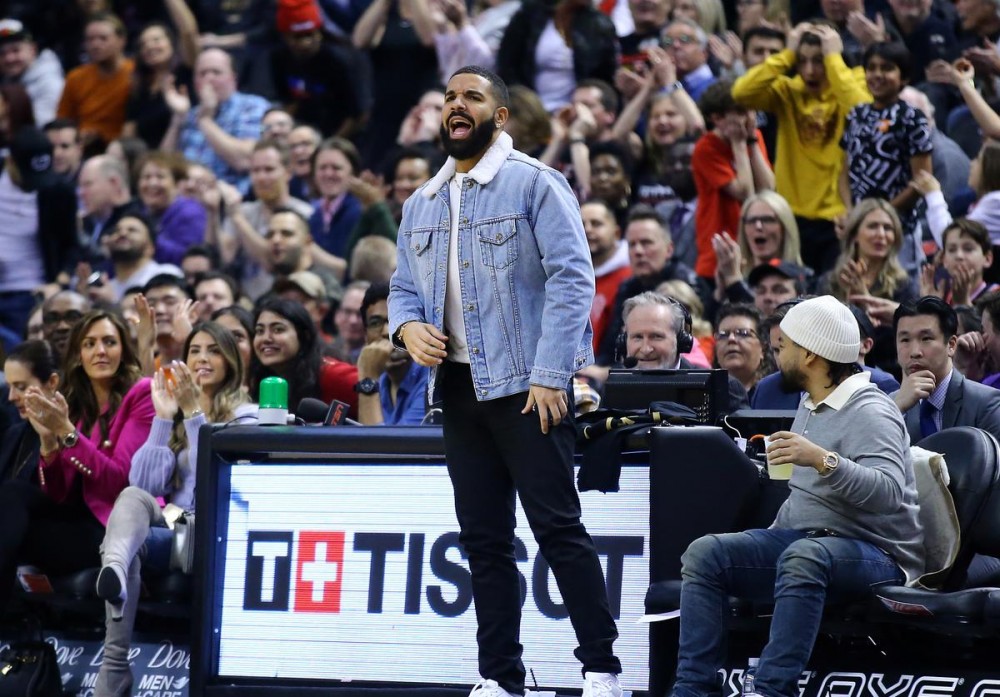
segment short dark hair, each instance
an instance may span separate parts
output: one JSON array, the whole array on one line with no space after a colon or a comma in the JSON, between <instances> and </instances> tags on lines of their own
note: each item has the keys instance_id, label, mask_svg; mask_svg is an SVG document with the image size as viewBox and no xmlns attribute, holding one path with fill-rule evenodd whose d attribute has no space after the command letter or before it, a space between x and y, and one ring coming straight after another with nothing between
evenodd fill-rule
<instances>
[{"instance_id":1,"label":"short dark hair","mask_svg":"<svg viewBox=\"0 0 1000 697\"><path fill-rule=\"evenodd\" d=\"M947 238L949 233L957 229L959 236L964 235L969 237L975 241L981 248L984 254L991 252L993 247L988 230L982 223L966 218L959 218L952 221L944 230L942 234L942 242L943 246L947 244Z\"/></svg>"},{"instance_id":2,"label":"short dark hair","mask_svg":"<svg viewBox=\"0 0 1000 697\"><path fill-rule=\"evenodd\" d=\"M219 268L221 262L218 250L214 246L206 244L197 244L189 247L183 254L181 259L182 263L186 259L192 257L203 257L208 259L213 270Z\"/></svg>"},{"instance_id":3,"label":"short dark hair","mask_svg":"<svg viewBox=\"0 0 1000 697\"><path fill-rule=\"evenodd\" d=\"M893 314L893 327L894 335L898 330L899 319L923 315L931 315L937 317L939 326L946 341L951 337L958 334L958 319L956 311L942 299L938 297L928 295L920 298L916 301L902 302Z\"/></svg>"},{"instance_id":4,"label":"short dark hair","mask_svg":"<svg viewBox=\"0 0 1000 697\"><path fill-rule=\"evenodd\" d=\"M79 125L74 119L66 118L57 118L45 124L42 128L43 132L47 133L53 131L67 129L73 129L77 131L77 142L79 142Z\"/></svg>"},{"instance_id":5,"label":"short dark hair","mask_svg":"<svg viewBox=\"0 0 1000 697\"><path fill-rule=\"evenodd\" d=\"M1000 290L995 290L983 295L975 301L975 306L978 310L980 315L985 312L989 312L992 323L1000 323Z\"/></svg>"},{"instance_id":6,"label":"short dark hair","mask_svg":"<svg viewBox=\"0 0 1000 697\"><path fill-rule=\"evenodd\" d=\"M107 226L99 233L103 236L112 233L122 221L128 218L134 219L140 222L146 230L151 244L155 246L156 242L156 227L147 215L137 210L131 210L121 215L113 226Z\"/></svg>"},{"instance_id":7,"label":"short dark hair","mask_svg":"<svg viewBox=\"0 0 1000 697\"><path fill-rule=\"evenodd\" d=\"M232 305L227 307L221 308L212 313L210 319L216 322L220 317L229 316L233 316L243 326L248 338L252 341L254 334L254 317L252 313L240 305Z\"/></svg>"},{"instance_id":8,"label":"short dark hair","mask_svg":"<svg viewBox=\"0 0 1000 697\"><path fill-rule=\"evenodd\" d=\"M744 46L748 45L751 39L756 38L779 40L783 45L787 45L787 39L785 33L778 29L764 25L760 25L751 28L746 31L743 36L743 42Z\"/></svg>"},{"instance_id":9,"label":"short dark hair","mask_svg":"<svg viewBox=\"0 0 1000 697\"><path fill-rule=\"evenodd\" d=\"M311 234L311 230L309 220L299 211L287 206L279 206L272 211L271 218L279 214L290 214L297 218L300 223L304 228L306 232Z\"/></svg>"},{"instance_id":10,"label":"short dark hair","mask_svg":"<svg viewBox=\"0 0 1000 697\"><path fill-rule=\"evenodd\" d=\"M221 280L229 287L234 301L238 300L240 296L239 286L233 277L226 273L214 270L210 270L196 275L192 289L192 293L196 290L197 286L206 281L217 280Z\"/></svg>"},{"instance_id":11,"label":"short dark hair","mask_svg":"<svg viewBox=\"0 0 1000 697\"><path fill-rule=\"evenodd\" d=\"M959 335L968 332L982 332L982 320L980 312L976 307L968 305L956 305L954 308L958 317L959 323Z\"/></svg>"},{"instance_id":12,"label":"short dark hair","mask_svg":"<svg viewBox=\"0 0 1000 697\"><path fill-rule=\"evenodd\" d=\"M631 179L634 171L635 165L634 159L628 149L620 143L612 140L594 143L589 146L589 159L592 163L598 156L607 155L614 157L619 161L627 178Z\"/></svg>"},{"instance_id":13,"label":"short dark hair","mask_svg":"<svg viewBox=\"0 0 1000 697\"><path fill-rule=\"evenodd\" d=\"M869 338L874 338L875 333L875 329L874 325L864 309L854 304L847 304L848 308L854 316L859 328L860 335L862 340Z\"/></svg>"},{"instance_id":14,"label":"short dark hair","mask_svg":"<svg viewBox=\"0 0 1000 697\"><path fill-rule=\"evenodd\" d=\"M575 89L588 88L595 88L599 90L601 94L601 103L605 110L617 113L620 105L620 99L618 93L613 86L604 80L597 78L588 78L578 82Z\"/></svg>"},{"instance_id":15,"label":"short dark hair","mask_svg":"<svg viewBox=\"0 0 1000 697\"><path fill-rule=\"evenodd\" d=\"M902 42L896 41L889 42L878 42L868 47L863 54L862 65L866 70L871 59L876 56L897 67L904 82L909 82L912 74L912 57L909 50Z\"/></svg>"},{"instance_id":16,"label":"short dark hair","mask_svg":"<svg viewBox=\"0 0 1000 697\"><path fill-rule=\"evenodd\" d=\"M475 65L468 65L458 69L452 74L451 78L461 74L472 74L483 78L489 82L498 107L509 107L509 100L510 100L508 88L503 79L496 73L483 67Z\"/></svg>"},{"instance_id":17,"label":"short dark hair","mask_svg":"<svg viewBox=\"0 0 1000 697\"><path fill-rule=\"evenodd\" d=\"M363 321L367 323L367 313L369 308L378 302L383 300L387 301L389 296L389 284L386 282L374 282L366 290L360 307L360 311Z\"/></svg>"},{"instance_id":18,"label":"short dark hair","mask_svg":"<svg viewBox=\"0 0 1000 697\"><path fill-rule=\"evenodd\" d=\"M610 203L603 199L595 197L590 197L581 204L581 208L587 205L600 205L605 209L612 220L616 220L616 214Z\"/></svg>"},{"instance_id":19,"label":"short dark hair","mask_svg":"<svg viewBox=\"0 0 1000 697\"><path fill-rule=\"evenodd\" d=\"M662 215L654 208L647 204L640 203L632 206L628 211L626 221L626 225L630 224L637 221L651 220L659 225L664 229L669 231L667 224Z\"/></svg>"},{"instance_id":20,"label":"short dark hair","mask_svg":"<svg viewBox=\"0 0 1000 697\"><path fill-rule=\"evenodd\" d=\"M188 298L192 297L191 290L183 278L170 274L162 273L154 276L143 286L142 291L144 295L148 294L151 290L164 287L175 287L181 290Z\"/></svg>"},{"instance_id":21,"label":"short dark hair","mask_svg":"<svg viewBox=\"0 0 1000 697\"><path fill-rule=\"evenodd\" d=\"M799 45L822 46L822 41L819 35L813 32L806 31L802 34ZM833 22L824 17L820 16L806 21L807 23L816 26L826 26L838 31L840 30Z\"/></svg>"},{"instance_id":22,"label":"short dark hair","mask_svg":"<svg viewBox=\"0 0 1000 697\"><path fill-rule=\"evenodd\" d=\"M698 102L698 106L705 119L707 128L713 129L712 116L723 116L728 113L737 112L746 112L746 108L736 102L732 95L732 88L733 82L729 80L719 80L708 87L701 96Z\"/></svg>"},{"instance_id":23,"label":"short dark hair","mask_svg":"<svg viewBox=\"0 0 1000 697\"><path fill-rule=\"evenodd\" d=\"M26 366L35 378L44 383L50 378L52 374L60 372L59 357L48 342L44 340L29 340L21 343L9 353L4 361L12 361L20 363Z\"/></svg>"}]
</instances>

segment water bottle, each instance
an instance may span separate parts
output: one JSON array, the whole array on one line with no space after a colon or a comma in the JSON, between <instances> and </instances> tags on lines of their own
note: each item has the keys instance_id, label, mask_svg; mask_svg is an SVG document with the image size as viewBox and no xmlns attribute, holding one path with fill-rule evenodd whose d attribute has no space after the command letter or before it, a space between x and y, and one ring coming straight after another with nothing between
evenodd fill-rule
<instances>
[{"instance_id":1,"label":"water bottle","mask_svg":"<svg viewBox=\"0 0 1000 697\"><path fill-rule=\"evenodd\" d=\"M755 658L749 658L747 667L744 673L742 692L743 697L746 697L755 693L755 673L757 669L759 661L759 658L753 657Z\"/></svg>"}]
</instances>

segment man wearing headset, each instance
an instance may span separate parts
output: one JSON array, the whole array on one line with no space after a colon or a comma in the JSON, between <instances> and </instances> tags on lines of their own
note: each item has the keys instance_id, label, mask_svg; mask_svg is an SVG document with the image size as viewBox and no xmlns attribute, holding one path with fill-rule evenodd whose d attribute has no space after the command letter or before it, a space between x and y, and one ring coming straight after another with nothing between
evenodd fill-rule
<instances>
[{"instance_id":1,"label":"man wearing headset","mask_svg":"<svg viewBox=\"0 0 1000 697\"><path fill-rule=\"evenodd\" d=\"M641 370L668 369L694 369L697 368L680 354L691 352L693 341L691 333L691 318L686 308L676 300L652 291L647 291L626 300L623 307L623 328L616 345L617 360L627 368ZM748 406L746 390L736 379L730 376L728 413Z\"/></svg>"}]
</instances>

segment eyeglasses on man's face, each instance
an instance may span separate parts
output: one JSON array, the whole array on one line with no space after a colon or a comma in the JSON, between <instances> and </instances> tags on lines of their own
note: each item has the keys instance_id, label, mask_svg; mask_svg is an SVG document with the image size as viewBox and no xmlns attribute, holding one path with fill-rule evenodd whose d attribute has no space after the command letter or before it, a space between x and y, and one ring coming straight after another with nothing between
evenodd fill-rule
<instances>
[{"instance_id":1,"label":"eyeglasses on man's face","mask_svg":"<svg viewBox=\"0 0 1000 697\"><path fill-rule=\"evenodd\" d=\"M742 328L731 330L718 330L715 335L716 340L721 342L730 339L737 341L745 341L753 338L757 338L757 334L754 330Z\"/></svg>"}]
</instances>

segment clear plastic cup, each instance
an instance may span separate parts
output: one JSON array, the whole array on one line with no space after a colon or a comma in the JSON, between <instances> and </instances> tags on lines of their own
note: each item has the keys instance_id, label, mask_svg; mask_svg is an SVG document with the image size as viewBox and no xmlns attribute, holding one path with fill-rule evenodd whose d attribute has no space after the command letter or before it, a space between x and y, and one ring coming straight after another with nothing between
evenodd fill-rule
<instances>
[{"instance_id":1,"label":"clear plastic cup","mask_svg":"<svg viewBox=\"0 0 1000 697\"><path fill-rule=\"evenodd\" d=\"M770 479L775 480L789 480L792 474L794 466L792 463L777 465L770 464L768 455L768 474ZM764 437L765 454L771 442L771 438L768 436Z\"/></svg>"}]
</instances>

